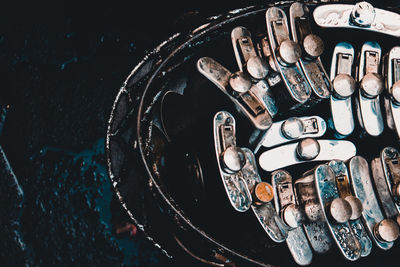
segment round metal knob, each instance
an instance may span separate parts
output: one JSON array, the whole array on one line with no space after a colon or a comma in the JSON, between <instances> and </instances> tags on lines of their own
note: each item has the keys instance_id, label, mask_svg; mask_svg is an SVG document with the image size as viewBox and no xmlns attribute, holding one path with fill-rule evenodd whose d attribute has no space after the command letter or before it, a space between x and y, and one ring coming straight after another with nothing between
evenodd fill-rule
<instances>
[{"instance_id":1,"label":"round metal knob","mask_svg":"<svg viewBox=\"0 0 400 267\"><path fill-rule=\"evenodd\" d=\"M233 172L234 173L240 171L246 163L246 159L244 151L238 147L230 146L223 152L221 156L222 162L225 168L224 169L229 172Z\"/></svg>"},{"instance_id":2,"label":"round metal knob","mask_svg":"<svg viewBox=\"0 0 400 267\"><path fill-rule=\"evenodd\" d=\"M312 138L308 138L301 140L298 144L296 150L296 152L299 158L303 160L311 160L317 157L320 151L320 146L317 140L316 140Z\"/></svg>"},{"instance_id":3,"label":"round metal knob","mask_svg":"<svg viewBox=\"0 0 400 267\"><path fill-rule=\"evenodd\" d=\"M248 91L251 88L252 84L251 78L246 74L242 72L239 71L232 74L229 80L229 83L233 90L239 93L244 93Z\"/></svg>"},{"instance_id":4,"label":"round metal knob","mask_svg":"<svg viewBox=\"0 0 400 267\"><path fill-rule=\"evenodd\" d=\"M398 105L400 105L400 80L396 82L395 82L390 91L391 91L391 95L394 102Z\"/></svg>"},{"instance_id":5,"label":"round metal knob","mask_svg":"<svg viewBox=\"0 0 400 267\"><path fill-rule=\"evenodd\" d=\"M269 66L270 66L273 71L278 72L278 67L277 69L276 63L273 56L269 56L268 59Z\"/></svg>"},{"instance_id":6,"label":"round metal knob","mask_svg":"<svg viewBox=\"0 0 400 267\"><path fill-rule=\"evenodd\" d=\"M354 92L356 88L356 83L354 79L354 78L347 74L339 74L334 78L333 83L333 88L336 94L335 94L338 98L343 99L350 97Z\"/></svg>"},{"instance_id":7,"label":"round metal knob","mask_svg":"<svg viewBox=\"0 0 400 267\"><path fill-rule=\"evenodd\" d=\"M383 77L380 75L376 73L367 73L363 78L361 82L361 88L363 92L366 97L373 98L377 96L382 93L384 88L384 84Z\"/></svg>"},{"instance_id":8,"label":"round metal knob","mask_svg":"<svg viewBox=\"0 0 400 267\"><path fill-rule=\"evenodd\" d=\"M266 182L261 182L257 184L254 189L254 193L255 201L261 203L266 203L271 202L274 196L273 193L273 189L272 185Z\"/></svg>"},{"instance_id":9,"label":"round metal knob","mask_svg":"<svg viewBox=\"0 0 400 267\"><path fill-rule=\"evenodd\" d=\"M362 203L357 197L353 196L349 196L345 197L345 199L350 205L352 210L350 220L354 220L358 219L361 215L363 211L363 207Z\"/></svg>"},{"instance_id":10,"label":"round metal knob","mask_svg":"<svg viewBox=\"0 0 400 267\"><path fill-rule=\"evenodd\" d=\"M360 2L356 4L355 5L351 13L351 19L354 24L358 26L365 27L366 27L370 26L373 22L376 14L375 9L370 3L366 2Z\"/></svg>"},{"instance_id":11,"label":"round metal knob","mask_svg":"<svg viewBox=\"0 0 400 267\"><path fill-rule=\"evenodd\" d=\"M293 117L288 119L282 124L281 129L281 131L284 136L289 139L296 139L300 137L303 133L304 128L303 124L301 120L295 117Z\"/></svg>"},{"instance_id":12,"label":"round metal knob","mask_svg":"<svg viewBox=\"0 0 400 267\"><path fill-rule=\"evenodd\" d=\"M306 219L305 214L298 206L292 203L292 204L287 205L282 211L282 218L285 223L289 226L293 228L296 228L303 224L305 220Z\"/></svg>"},{"instance_id":13,"label":"round metal knob","mask_svg":"<svg viewBox=\"0 0 400 267\"><path fill-rule=\"evenodd\" d=\"M268 62L264 59L258 56L253 56L251 57L250 57L246 64L246 67L248 72L253 78L258 79L263 79L267 76L269 69Z\"/></svg>"},{"instance_id":14,"label":"round metal knob","mask_svg":"<svg viewBox=\"0 0 400 267\"><path fill-rule=\"evenodd\" d=\"M301 47L295 42L291 40L287 39L282 42L279 47L279 56L282 61L287 64L294 64L300 59L301 55Z\"/></svg>"},{"instance_id":15,"label":"round metal knob","mask_svg":"<svg viewBox=\"0 0 400 267\"><path fill-rule=\"evenodd\" d=\"M399 227L397 223L390 219L385 219L380 222L374 226L374 235L380 240L386 242L392 242L396 240L398 238L399 234Z\"/></svg>"},{"instance_id":16,"label":"round metal knob","mask_svg":"<svg viewBox=\"0 0 400 267\"><path fill-rule=\"evenodd\" d=\"M350 204L345 199L341 198L337 198L332 201L330 205L329 212L333 219L338 222L341 223L347 222L351 217L352 213L352 209Z\"/></svg>"},{"instance_id":17,"label":"round metal knob","mask_svg":"<svg viewBox=\"0 0 400 267\"><path fill-rule=\"evenodd\" d=\"M324 43L322 39L318 36L314 34L309 34L304 38L303 43L304 50L307 55L313 58L317 58L318 57L324 52Z\"/></svg>"}]
</instances>

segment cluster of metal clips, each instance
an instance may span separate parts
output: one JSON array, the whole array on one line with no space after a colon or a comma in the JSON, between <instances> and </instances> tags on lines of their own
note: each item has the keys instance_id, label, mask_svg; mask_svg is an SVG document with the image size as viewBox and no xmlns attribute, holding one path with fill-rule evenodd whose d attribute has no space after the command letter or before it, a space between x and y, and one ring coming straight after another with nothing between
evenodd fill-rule
<instances>
[{"instance_id":1,"label":"cluster of metal clips","mask_svg":"<svg viewBox=\"0 0 400 267\"><path fill-rule=\"evenodd\" d=\"M368 256L374 244L384 250L390 249L399 235L400 211L400 153L395 148L387 147L369 165L365 158L358 156L356 147L351 141L342 140L351 134L355 127L353 112L353 104L361 127L369 136L380 136L384 130L384 117L389 128L395 130L400 138L400 47L393 47L383 58L381 46L376 42L364 42L354 65L355 51L350 43L342 42L335 46L332 58L330 76L325 71L320 58L325 48L320 37L312 33L312 22L308 7L301 3L293 3L289 9L289 21L284 10L277 7L271 7L266 12L267 35L255 42L246 27L233 28L231 36L233 48L239 71L232 73L210 57L203 57L198 60L197 69L230 98L239 112L249 119L257 130L262 132L261 140L250 139L248 148L238 147L236 140L236 125L234 117L226 111L220 111L215 115L213 123L216 156L222 181L229 200L236 211L245 212L251 208L264 230L272 240L279 243L285 241L295 261L300 265L310 265L314 253L326 253L336 244L343 256L351 261ZM362 2L355 5L323 5L316 8L313 14L315 23L322 27L358 28L400 37L400 16L395 13L374 8L368 3ZM291 117L281 121L272 121L278 113L279 99L290 102L289 110L304 110L325 100L330 102L330 115L325 119L318 115ZM300 164L314 162L318 164L296 179L285 169ZM262 180L258 172L256 158L257 152L259 167L270 175L271 183ZM271 89L279 83L287 89L279 92L284 98L274 96ZM321 139L329 127L335 132L336 139ZM383 117L381 106L386 110Z\"/></svg>"}]
</instances>

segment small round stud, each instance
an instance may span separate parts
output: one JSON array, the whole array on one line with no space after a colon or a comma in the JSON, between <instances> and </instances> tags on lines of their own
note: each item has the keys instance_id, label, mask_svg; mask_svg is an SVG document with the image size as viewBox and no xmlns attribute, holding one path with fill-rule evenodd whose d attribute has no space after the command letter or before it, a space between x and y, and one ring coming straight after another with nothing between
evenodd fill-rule
<instances>
[{"instance_id":1,"label":"small round stud","mask_svg":"<svg viewBox=\"0 0 400 267\"><path fill-rule=\"evenodd\" d=\"M396 240L398 238L399 234L399 227L397 223L390 219L385 219L380 222L374 226L374 235L380 240L386 242L392 242Z\"/></svg>"},{"instance_id":2,"label":"small round stud","mask_svg":"<svg viewBox=\"0 0 400 267\"><path fill-rule=\"evenodd\" d=\"M314 34L309 34L304 38L303 43L304 50L307 55L313 58L317 58L317 57L321 56L324 51L324 43L322 39L318 36Z\"/></svg>"},{"instance_id":3,"label":"small round stud","mask_svg":"<svg viewBox=\"0 0 400 267\"><path fill-rule=\"evenodd\" d=\"M244 73L239 71L232 74L229 80L229 83L233 90L237 92L238 93L244 93L248 91L251 88L252 84L251 79L248 75Z\"/></svg>"},{"instance_id":4,"label":"small round stud","mask_svg":"<svg viewBox=\"0 0 400 267\"><path fill-rule=\"evenodd\" d=\"M320 146L318 141L312 138L307 138L302 140L298 143L298 144L296 148L296 152L298 156L301 160L311 160L317 157L320 151Z\"/></svg>"},{"instance_id":5,"label":"small round stud","mask_svg":"<svg viewBox=\"0 0 400 267\"><path fill-rule=\"evenodd\" d=\"M343 99L350 97L354 92L356 88L356 83L354 79L354 78L347 74L339 74L334 78L333 83L333 88L335 92L335 94L338 98Z\"/></svg>"},{"instance_id":6,"label":"small round stud","mask_svg":"<svg viewBox=\"0 0 400 267\"><path fill-rule=\"evenodd\" d=\"M222 162L225 168L223 168L227 171L231 173L235 173L241 170L245 164L246 163L246 159L245 154L243 150L239 148L234 146L230 146L223 152L221 156Z\"/></svg>"},{"instance_id":7,"label":"small round stud","mask_svg":"<svg viewBox=\"0 0 400 267\"><path fill-rule=\"evenodd\" d=\"M287 64L294 64L300 59L301 55L301 47L295 42L291 40L288 39L283 41L279 47L279 56L282 61Z\"/></svg>"},{"instance_id":8,"label":"small round stud","mask_svg":"<svg viewBox=\"0 0 400 267\"><path fill-rule=\"evenodd\" d=\"M273 189L272 185L266 182L260 182L255 186L254 191L255 201L261 203L266 203L271 202L274 196L273 193Z\"/></svg>"},{"instance_id":9,"label":"small round stud","mask_svg":"<svg viewBox=\"0 0 400 267\"><path fill-rule=\"evenodd\" d=\"M251 57L250 57L246 64L246 67L248 72L253 78L258 79L263 79L267 76L269 69L268 62L264 59L258 56L253 56Z\"/></svg>"},{"instance_id":10,"label":"small round stud","mask_svg":"<svg viewBox=\"0 0 400 267\"><path fill-rule=\"evenodd\" d=\"M304 128L303 124L301 120L295 117L291 117L284 122L281 127L281 131L284 136L289 139L296 139L298 138L303 134Z\"/></svg>"},{"instance_id":11,"label":"small round stud","mask_svg":"<svg viewBox=\"0 0 400 267\"><path fill-rule=\"evenodd\" d=\"M351 217L352 213L352 209L350 204L345 199L341 198L335 198L331 203L329 208L329 212L333 219L338 222L341 223L347 222Z\"/></svg>"},{"instance_id":12,"label":"small round stud","mask_svg":"<svg viewBox=\"0 0 400 267\"><path fill-rule=\"evenodd\" d=\"M350 204L352 212L351 215L350 220L354 220L358 219L361 215L363 211L363 207L362 203L357 197L353 196L348 196L344 199Z\"/></svg>"},{"instance_id":13,"label":"small round stud","mask_svg":"<svg viewBox=\"0 0 400 267\"><path fill-rule=\"evenodd\" d=\"M282 218L285 223L289 226L293 228L296 228L303 224L305 220L306 219L305 214L299 207L293 203L288 205L282 210Z\"/></svg>"},{"instance_id":14,"label":"small round stud","mask_svg":"<svg viewBox=\"0 0 400 267\"><path fill-rule=\"evenodd\" d=\"M355 4L351 13L351 19L354 24L361 27L366 27L370 26L373 22L375 18L376 14L375 8L369 3L367 2L360 2Z\"/></svg>"},{"instance_id":15,"label":"small round stud","mask_svg":"<svg viewBox=\"0 0 400 267\"><path fill-rule=\"evenodd\" d=\"M383 77L380 75L376 73L367 73L363 78L361 81L361 88L363 92L366 97L373 98L377 96L382 93L384 88L384 84Z\"/></svg>"}]
</instances>

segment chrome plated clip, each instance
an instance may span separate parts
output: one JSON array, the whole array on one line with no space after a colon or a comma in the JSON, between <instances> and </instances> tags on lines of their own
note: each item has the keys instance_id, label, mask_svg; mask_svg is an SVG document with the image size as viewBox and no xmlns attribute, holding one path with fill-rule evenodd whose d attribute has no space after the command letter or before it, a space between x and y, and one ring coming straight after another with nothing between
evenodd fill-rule
<instances>
[{"instance_id":1,"label":"chrome plated clip","mask_svg":"<svg viewBox=\"0 0 400 267\"><path fill-rule=\"evenodd\" d=\"M358 81L360 85L360 88L358 92L358 98L356 98L357 113L359 118L360 125L364 128L367 133L372 136L378 136L383 133L384 127L383 118L380 105L380 95L384 89L384 82L383 78L380 74L381 48L377 42L366 42L362 47L359 58L358 75Z\"/></svg>"},{"instance_id":2,"label":"chrome plated clip","mask_svg":"<svg viewBox=\"0 0 400 267\"><path fill-rule=\"evenodd\" d=\"M355 235L348 221L352 215L352 206L344 199L339 197L339 195L335 179L335 174L331 167L325 164L322 164L317 167L314 172L316 188L325 219L328 225L334 239L344 257L349 260L354 261L361 257L361 246L359 241Z\"/></svg>"},{"instance_id":3,"label":"chrome plated clip","mask_svg":"<svg viewBox=\"0 0 400 267\"><path fill-rule=\"evenodd\" d=\"M201 73L212 82L224 93L230 98L235 105L253 124L257 128L261 130L267 130L272 124L272 118L264 102L257 96L257 92L252 91L254 87L252 84L251 78L247 74L242 72L232 73L213 59L208 57L203 57L198 60L197 67L200 73Z\"/></svg>"},{"instance_id":4,"label":"chrome plated clip","mask_svg":"<svg viewBox=\"0 0 400 267\"><path fill-rule=\"evenodd\" d=\"M277 70L280 74L291 97L297 104L292 107L293 109L306 102L311 97L311 88L304 75L298 62L301 56L301 48L297 43L290 39L288 23L286 15L282 9L275 7L270 7L266 13L266 20L268 36L274 61Z\"/></svg>"},{"instance_id":5,"label":"chrome plated clip","mask_svg":"<svg viewBox=\"0 0 400 267\"><path fill-rule=\"evenodd\" d=\"M289 166L312 161L329 161L335 159L337 159L345 161L356 155L356 147L352 142L345 140L316 140L312 138L306 138L297 143L280 146L269 150L262 153L259 158L259 163L262 169L269 172Z\"/></svg>"},{"instance_id":6,"label":"chrome plated clip","mask_svg":"<svg viewBox=\"0 0 400 267\"><path fill-rule=\"evenodd\" d=\"M333 92L330 99L330 103L332 115L333 127L339 135L344 137L350 135L353 131L355 126L353 117L351 97L355 90L356 86L355 80L352 76L352 69L354 58L354 49L352 45L346 42L342 42L337 44L333 52L330 77L333 82Z\"/></svg>"},{"instance_id":7,"label":"chrome plated clip","mask_svg":"<svg viewBox=\"0 0 400 267\"><path fill-rule=\"evenodd\" d=\"M393 241L398 238L399 230L397 225L392 219L385 219L374 191L371 179L369 167L367 162L362 156L354 156L349 163L349 168L351 180L351 184L355 195L363 204L363 208L362 217L365 225L366 225L370 235L373 239L375 244L380 248L384 250L390 249L393 245Z\"/></svg>"},{"instance_id":8,"label":"chrome plated clip","mask_svg":"<svg viewBox=\"0 0 400 267\"><path fill-rule=\"evenodd\" d=\"M400 46L396 46L391 49L389 53L385 57L385 76L387 84L388 95L385 99L385 106L387 117L389 127L396 130L397 134L400 139Z\"/></svg>"},{"instance_id":9,"label":"chrome plated clip","mask_svg":"<svg viewBox=\"0 0 400 267\"><path fill-rule=\"evenodd\" d=\"M304 211L298 204L294 193L292 177L289 173L283 170L278 170L272 173L272 186L274 190L274 196L275 208L277 212L281 217L285 224L289 227L288 234L286 241L288 247L296 263L303 266L311 264L313 253L302 226L306 219Z\"/></svg>"},{"instance_id":10,"label":"chrome plated clip","mask_svg":"<svg viewBox=\"0 0 400 267\"><path fill-rule=\"evenodd\" d=\"M316 95L320 98L329 98L332 88L331 82L321 62L320 57L324 51L324 44L322 40L319 36L312 34L309 16L309 9L304 3L295 2L290 7L290 20L292 39L303 48L303 56L298 60L308 82Z\"/></svg>"},{"instance_id":11,"label":"chrome plated clip","mask_svg":"<svg viewBox=\"0 0 400 267\"><path fill-rule=\"evenodd\" d=\"M254 83L250 89L264 104L272 118L277 114L277 107L269 85L274 83L274 81L269 81L275 77L269 77L269 64L264 58L258 55L252 40L251 33L244 27L239 26L233 29L231 33L232 44L237 63L240 71L250 75Z\"/></svg>"},{"instance_id":12,"label":"chrome plated clip","mask_svg":"<svg viewBox=\"0 0 400 267\"><path fill-rule=\"evenodd\" d=\"M313 13L314 19L317 25L327 28L352 28L372 31L394 36L396 37L400 37L400 15L396 13L381 9L375 8L369 2L359 2L354 5L348 4L331 4L318 6Z\"/></svg>"},{"instance_id":13,"label":"chrome plated clip","mask_svg":"<svg viewBox=\"0 0 400 267\"><path fill-rule=\"evenodd\" d=\"M315 252L320 253L325 253L330 250L333 241L329 231L328 226L326 222L323 217L323 212L317 196L314 179L314 175L313 174L307 175L295 181L295 193L299 202L299 205L304 209L307 219L303 225L304 230L311 245Z\"/></svg>"},{"instance_id":14,"label":"chrome plated clip","mask_svg":"<svg viewBox=\"0 0 400 267\"><path fill-rule=\"evenodd\" d=\"M351 215L349 219L349 223L355 235L360 243L361 247L361 257L365 257L369 255L372 249L372 242L360 218L362 214L363 208L361 201L352 194L349 178L348 170L346 164L342 161L337 160L333 160L328 163L328 166L334 171L335 177L336 186L338 190L339 196L350 204L352 210Z\"/></svg>"}]
</instances>

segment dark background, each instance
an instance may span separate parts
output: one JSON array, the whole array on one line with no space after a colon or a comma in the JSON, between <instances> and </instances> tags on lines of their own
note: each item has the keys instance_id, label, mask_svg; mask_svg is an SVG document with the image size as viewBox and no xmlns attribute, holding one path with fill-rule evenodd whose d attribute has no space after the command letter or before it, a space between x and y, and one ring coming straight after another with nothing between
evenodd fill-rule
<instances>
[{"instance_id":1,"label":"dark background","mask_svg":"<svg viewBox=\"0 0 400 267\"><path fill-rule=\"evenodd\" d=\"M113 225L124 216L118 206L111 203L113 195L105 167L104 142L107 122L114 99L121 85L132 69L146 53L175 32L184 31L200 23L204 18L230 9L244 7L262 1L188 1L184 3L167 1L145 1L116 1L79 3L64 1L34 3L18 2L3 4L0 8L0 102L5 121L0 120L0 143L17 178L17 183L8 176L2 176L0 187L0 223L1 227L0 258L1 266L39 265L43 266L76 265L102 265L162 266L168 263L162 254L139 235L133 238L118 239L112 234ZM18 195L18 188L22 189L23 195Z\"/></svg>"}]
</instances>

